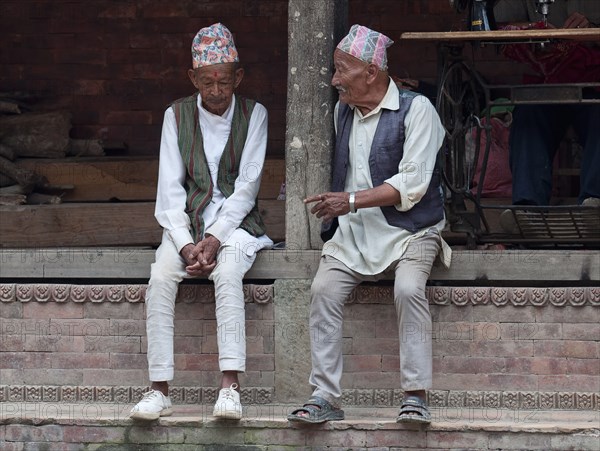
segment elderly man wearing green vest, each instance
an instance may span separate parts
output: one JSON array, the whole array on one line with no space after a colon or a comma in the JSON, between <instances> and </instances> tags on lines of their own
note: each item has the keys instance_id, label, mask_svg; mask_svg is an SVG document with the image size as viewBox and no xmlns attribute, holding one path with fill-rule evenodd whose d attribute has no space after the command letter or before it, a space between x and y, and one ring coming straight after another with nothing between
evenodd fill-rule
<instances>
[{"instance_id":1,"label":"elderly man wearing green vest","mask_svg":"<svg viewBox=\"0 0 600 451\"><path fill-rule=\"evenodd\" d=\"M386 48L393 43L387 36L361 25L353 25L349 33L338 45L334 54L334 73L332 84L339 92L339 101L334 112L336 138L331 191L305 198L313 214L323 219L322 238L329 243L324 248L311 290L310 327L312 370L309 381L313 389L312 396L305 405L287 416L290 421L312 423L343 419L341 380L342 376L343 310L345 300L357 285L365 281L373 282L385 277L394 277L394 298L399 336L400 371L398 383L405 392L397 422L429 423L431 416L426 404L426 392L432 385L432 324L425 288L433 263L440 251L443 262L449 266L451 251L440 235L445 223L439 175L436 170L436 157L444 139L445 132L435 108L425 96L398 88L388 74Z\"/></svg>"},{"instance_id":2,"label":"elderly man wearing green vest","mask_svg":"<svg viewBox=\"0 0 600 451\"><path fill-rule=\"evenodd\" d=\"M260 103L233 94L244 76L231 32L223 24L218 23L199 30L192 43L192 68L187 72L198 93L176 101L165 112L161 140L158 185L155 217L163 229L162 242L156 253L146 296L147 353L151 388L131 411L130 417L140 420L152 420L172 414L172 404L168 394L169 383L174 377L174 307L179 283L186 277L206 276L214 282L219 364L222 375L219 396L213 411L214 417L240 419L242 415L238 374L245 371L245 314L242 279L252 265L259 250L273 245L267 235L256 205L267 142L267 111Z\"/></svg>"}]
</instances>

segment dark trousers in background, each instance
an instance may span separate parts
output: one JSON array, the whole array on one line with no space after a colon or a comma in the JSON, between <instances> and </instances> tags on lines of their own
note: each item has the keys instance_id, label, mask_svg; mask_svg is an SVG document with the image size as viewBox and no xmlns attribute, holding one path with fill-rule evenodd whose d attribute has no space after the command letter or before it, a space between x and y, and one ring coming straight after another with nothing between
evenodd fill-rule
<instances>
[{"instance_id":1,"label":"dark trousers in background","mask_svg":"<svg viewBox=\"0 0 600 451\"><path fill-rule=\"evenodd\" d=\"M590 196L600 198L600 104L589 105L555 105L519 105L514 109L510 138L510 164L513 180L513 204L534 205L549 205L552 189L552 172L553 160L560 143L570 125L574 127L583 150L581 163L579 203Z\"/></svg>"}]
</instances>

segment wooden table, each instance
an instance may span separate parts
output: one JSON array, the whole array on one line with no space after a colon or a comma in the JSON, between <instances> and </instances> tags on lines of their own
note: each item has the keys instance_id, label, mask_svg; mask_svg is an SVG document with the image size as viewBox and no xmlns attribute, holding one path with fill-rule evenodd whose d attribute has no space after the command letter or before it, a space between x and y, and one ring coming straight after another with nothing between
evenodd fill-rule
<instances>
[{"instance_id":1,"label":"wooden table","mask_svg":"<svg viewBox=\"0 0 600 451\"><path fill-rule=\"evenodd\" d=\"M401 40L426 41L449 42L480 41L484 41L505 43L511 41L539 41L558 39L564 39L582 41L600 41L600 28L584 28L580 29L548 29L514 30L474 31L427 32L406 32L401 35Z\"/></svg>"}]
</instances>

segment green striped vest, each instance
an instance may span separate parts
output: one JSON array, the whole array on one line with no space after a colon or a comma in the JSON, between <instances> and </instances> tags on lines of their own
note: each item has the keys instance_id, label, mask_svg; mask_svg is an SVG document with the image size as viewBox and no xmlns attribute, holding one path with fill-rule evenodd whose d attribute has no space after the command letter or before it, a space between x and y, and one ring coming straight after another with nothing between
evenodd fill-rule
<instances>
[{"instance_id":1,"label":"green striped vest","mask_svg":"<svg viewBox=\"0 0 600 451\"><path fill-rule=\"evenodd\" d=\"M186 211L190 218L193 230L193 235L197 242L202 238L204 231L204 221L202 215L207 204L211 201L213 192L213 185L204 151L203 140L199 124L197 93L192 96L177 100L172 105L175 115L178 131L178 143L180 152L187 169L186 180L186 190L187 194ZM233 194L235 181L238 176L240 160L247 136L250 117L256 102L242 97L236 96L230 134L219 163L217 178L217 186L226 198ZM265 234L265 227L257 207L257 199L255 205L248 215L247 215L239 226L255 237Z\"/></svg>"}]
</instances>

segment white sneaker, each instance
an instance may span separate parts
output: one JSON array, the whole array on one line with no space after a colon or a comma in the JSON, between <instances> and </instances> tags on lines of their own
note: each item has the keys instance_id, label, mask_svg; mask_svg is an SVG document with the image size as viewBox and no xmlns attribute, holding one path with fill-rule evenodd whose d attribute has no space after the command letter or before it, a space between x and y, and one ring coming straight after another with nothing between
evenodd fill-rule
<instances>
[{"instance_id":1,"label":"white sneaker","mask_svg":"<svg viewBox=\"0 0 600 451\"><path fill-rule=\"evenodd\" d=\"M171 399L158 390L152 390L145 393L141 401L133 407L130 413L130 418L140 420L155 420L162 416L169 416L173 414Z\"/></svg>"},{"instance_id":2,"label":"white sneaker","mask_svg":"<svg viewBox=\"0 0 600 451\"><path fill-rule=\"evenodd\" d=\"M228 388L224 388L219 391L219 396L213 411L213 416L220 418L235 419L241 419L242 415L242 406L240 402L240 395L237 391L238 385L234 383Z\"/></svg>"}]
</instances>

